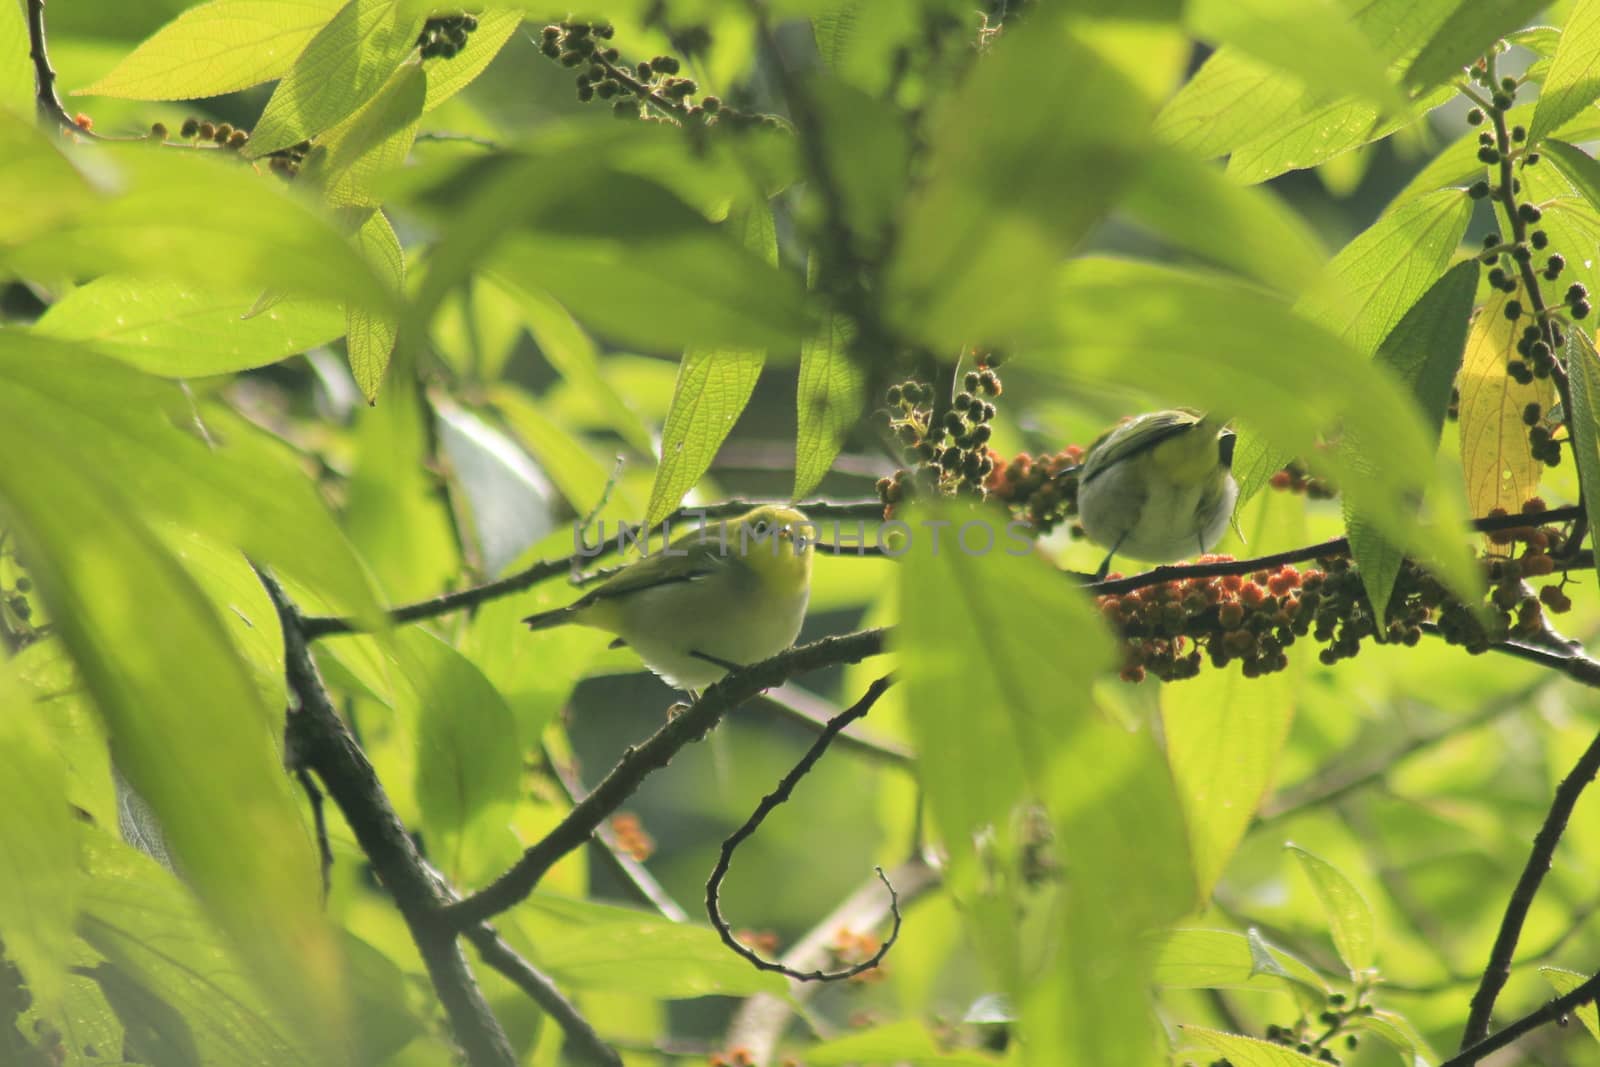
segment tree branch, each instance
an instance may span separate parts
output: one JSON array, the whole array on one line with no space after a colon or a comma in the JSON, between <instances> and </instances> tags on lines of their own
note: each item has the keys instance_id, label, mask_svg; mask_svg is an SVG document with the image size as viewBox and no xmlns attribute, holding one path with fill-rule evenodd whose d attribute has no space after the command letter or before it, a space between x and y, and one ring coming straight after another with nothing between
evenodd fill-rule
<instances>
[{"instance_id":1,"label":"tree branch","mask_svg":"<svg viewBox=\"0 0 1600 1067\"><path fill-rule=\"evenodd\" d=\"M1160 565L1148 571L1117 579L1085 583L1084 589L1093 596L1121 594L1153 585L1173 581L1249 574L1290 564L1324 558L1348 556L1350 551L1348 537L1338 537L1314 544L1254 558L1206 563ZM1476 532L1494 532L1582 519L1584 512L1581 506L1575 505L1531 514L1491 516L1474 519L1469 525Z\"/></svg>"},{"instance_id":2,"label":"tree branch","mask_svg":"<svg viewBox=\"0 0 1600 1067\"><path fill-rule=\"evenodd\" d=\"M30 48L29 55L34 66L36 107L40 120L56 127L90 137L98 137L92 132L79 127L62 103L55 89L56 76L48 57L44 18L45 0L27 0L26 8Z\"/></svg>"},{"instance_id":3,"label":"tree branch","mask_svg":"<svg viewBox=\"0 0 1600 1067\"><path fill-rule=\"evenodd\" d=\"M641 899L664 917L674 922L685 922L689 918L686 912L642 863L622 849L615 833L603 822L596 827L595 834L604 854ZM545 755L554 775L561 784L571 804L575 806L582 803L589 795L575 771L553 757L547 744Z\"/></svg>"},{"instance_id":4,"label":"tree branch","mask_svg":"<svg viewBox=\"0 0 1600 1067\"><path fill-rule=\"evenodd\" d=\"M620 536L560 559L537 561L522 571L497 580L393 609L389 614L390 621L396 624L410 623L473 607L500 597L523 591L543 582L565 575L574 576L591 560L605 557L618 551L624 539ZM881 519L883 506L879 501L841 502L819 500L796 505L814 520ZM740 515L759 505L755 500L733 499L716 505L680 508L664 521L669 525L691 519L719 519ZM362 630L356 619L329 616L304 616L301 629L308 640Z\"/></svg>"},{"instance_id":5,"label":"tree branch","mask_svg":"<svg viewBox=\"0 0 1600 1067\"><path fill-rule=\"evenodd\" d=\"M298 611L277 581L268 572L256 571L277 611L283 634L290 704L285 723L291 746L306 767L316 772L342 813L406 922L450 1022L451 1030L472 1067L515 1067L517 1058L470 970L452 929L433 920L443 894L385 795L374 768L333 708L306 644Z\"/></svg>"},{"instance_id":6,"label":"tree branch","mask_svg":"<svg viewBox=\"0 0 1600 1067\"><path fill-rule=\"evenodd\" d=\"M561 1028L570 1052L581 1061L599 1067L624 1067L620 1054L600 1036L572 1003L549 978L521 956L488 925L481 924L466 930L465 935L476 947L483 962L510 980L543 1010Z\"/></svg>"},{"instance_id":7,"label":"tree branch","mask_svg":"<svg viewBox=\"0 0 1600 1067\"><path fill-rule=\"evenodd\" d=\"M628 748L606 777L545 837L525 851L516 864L486 888L442 909L443 922L455 929L465 929L511 907L529 895L552 865L589 840L595 829L629 797L649 774L665 766L682 747L703 737L727 713L764 690L804 671L854 662L883 653L887 631L882 629L826 638L787 651L765 661L732 672L706 690L696 702L638 746Z\"/></svg>"},{"instance_id":8,"label":"tree branch","mask_svg":"<svg viewBox=\"0 0 1600 1067\"><path fill-rule=\"evenodd\" d=\"M1472 1067L1493 1053L1540 1026L1553 1021L1595 1000L1600 994L1600 973L1584 982L1570 992L1551 1001L1492 1035L1484 1038L1442 1063L1438 1067Z\"/></svg>"},{"instance_id":9,"label":"tree branch","mask_svg":"<svg viewBox=\"0 0 1600 1067\"><path fill-rule=\"evenodd\" d=\"M1597 734L1557 789L1543 824L1535 837L1531 853L1510 898L1480 983L1472 998L1470 1010L1461 1045L1464 1050L1488 1036L1495 1000L1509 978L1512 960L1528 912L1546 874L1552 865L1554 853L1574 808L1585 789L1600 771L1600 734Z\"/></svg>"},{"instance_id":10,"label":"tree branch","mask_svg":"<svg viewBox=\"0 0 1600 1067\"><path fill-rule=\"evenodd\" d=\"M726 1048L746 1048L754 1064L771 1064L777 1045L796 1010L822 986L790 979L786 994L759 994L745 1000L736 1013L727 1033ZM823 966L829 960L838 931L873 929L889 917L888 901L875 874L783 955L782 962L792 970L803 971ZM940 872L919 855L892 868L887 876L898 889L900 907L905 908L940 885Z\"/></svg>"},{"instance_id":11,"label":"tree branch","mask_svg":"<svg viewBox=\"0 0 1600 1067\"><path fill-rule=\"evenodd\" d=\"M884 676L872 682L863 696L853 705L832 718L814 743L771 793L764 797L750 817L722 843L718 860L707 883L705 903L711 921L725 945L759 969L778 972L798 981L834 981L848 979L879 966L898 937L902 920L896 891L880 866L875 870L890 894L890 910L893 920L893 929L870 958L839 970L827 971L820 968L802 972L780 962L770 961L739 941L720 909L719 892L737 847L755 832L770 812L787 801L796 785L813 768L832 742L846 726L866 715L893 682L892 676Z\"/></svg>"}]
</instances>

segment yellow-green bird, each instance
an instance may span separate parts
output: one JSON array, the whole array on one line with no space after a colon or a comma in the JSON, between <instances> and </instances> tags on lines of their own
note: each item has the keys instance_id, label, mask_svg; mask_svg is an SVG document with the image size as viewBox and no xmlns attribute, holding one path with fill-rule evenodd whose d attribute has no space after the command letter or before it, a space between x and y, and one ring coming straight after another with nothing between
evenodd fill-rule
<instances>
[{"instance_id":1,"label":"yellow-green bird","mask_svg":"<svg viewBox=\"0 0 1600 1067\"><path fill-rule=\"evenodd\" d=\"M789 506L760 506L737 518L705 524L673 540L670 553L660 550L632 563L569 606L529 616L524 620L533 631L574 622L617 635L611 647L630 646L651 670L676 687L696 692L720 678L730 669L762 661L790 647L799 634L807 609L812 561L812 529L803 513Z\"/></svg>"},{"instance_id":2,"label":"yellow-green bird","mask_svg":"<svg viewBox=\"0 0 1600 1067\"><path fill-rule=\"evenodd\" d=\"M1078 513L1086 534L1109 552L1098 573L1101 578L1108 572L1112 557L1118 554L1149 562L1167 563L1210 550L1226 531L1239 490L1231 472L1235 435L1217 418L1185 408L1141 414L1107 431L1091 447L1079 469Z\"/></svg>"}]
</instances>

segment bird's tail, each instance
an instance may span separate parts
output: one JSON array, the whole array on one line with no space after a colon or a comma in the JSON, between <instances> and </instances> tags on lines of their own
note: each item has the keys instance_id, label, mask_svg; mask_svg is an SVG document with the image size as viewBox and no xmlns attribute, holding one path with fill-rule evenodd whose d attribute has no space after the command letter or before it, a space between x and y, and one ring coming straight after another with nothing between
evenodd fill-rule
<instances>
[{"instance_id":1,"label":"bird's tail","mask_svg":"<svg viewBox=\"0 0 1600 1067\"><path fill-rule=\"evenodd\" d=\"M530 615L522 620L531 630L536 631L554 627L572 621L575 614L574 606L568 606Z\"/></svg>"}]
</instances>

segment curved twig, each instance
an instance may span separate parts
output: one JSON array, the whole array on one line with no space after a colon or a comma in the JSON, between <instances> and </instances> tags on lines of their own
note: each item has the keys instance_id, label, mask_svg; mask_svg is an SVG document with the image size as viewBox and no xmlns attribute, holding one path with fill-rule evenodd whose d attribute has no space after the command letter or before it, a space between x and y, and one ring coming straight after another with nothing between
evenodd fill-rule
<instances>
[{"instance_id":1,"label":"curved twig","mask_svg":"<svg viewBox=\"0 0 1600 1067\"><path fill-rule=\"evenodd\" d=\"M808 773L843 729L866 714L893 682L892 676L884 676L872 682L863 696L853 705L832 718L806 753L783 778L773 792L764 797L750 817L722 843L718 860L707 882L705 902L710 920L725 945L759 969L780 973L798 981L835 981L849 979L878 966L898 938L902 921L896 889L879 866L875 868L876 875L888 891L893 927L872 957L843 969L800 971L780 962L768 960L738 940L731 926L721 913L719 897L720 887L730 868L733 855L739 845L753 834L772 810L787 801L796 785Z\"/></svg>"}]
</instances>

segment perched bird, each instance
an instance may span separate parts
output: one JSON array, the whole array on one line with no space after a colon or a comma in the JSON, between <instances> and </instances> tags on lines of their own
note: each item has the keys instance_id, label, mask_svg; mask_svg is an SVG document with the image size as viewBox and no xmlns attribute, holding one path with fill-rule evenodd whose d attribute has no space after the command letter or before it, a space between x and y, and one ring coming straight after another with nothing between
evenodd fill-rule
<instances>
[{"instance_id":1,"label":"perched bird","mask_svg":"<svg viewBox=\"0 0 1600 1067\"><path fill-rule=\"evenodd\" d=\"M631 646L647 666L671 685L694 692L722 677L728 670L767 659L791 646L799 634L808 603L813 539L805 514L789 507L768 504L737 518L709 523L673 540L670 554L660 549L629 565L567 607L532 615L524 620L533 631L574 622L617 635L611 647Z\"/></svg>"},{"instance_id":2,"label":"perched bird","mask_svg":"<svg viewBox=\"0 0 1600 1067\"><path fill-rule=\"evenodd\" d=\"M1169 562L1207 551L1221 539L1230 519L1239 490L1231 472L1235 435L1220 420L1185 408L1141 414L1107 431L1091 447L1079 469L1078 516L1089 538L1109 551L1097 575L1103 579L1115 554L1150 562Z\"/></svg>"}]
</instances>

